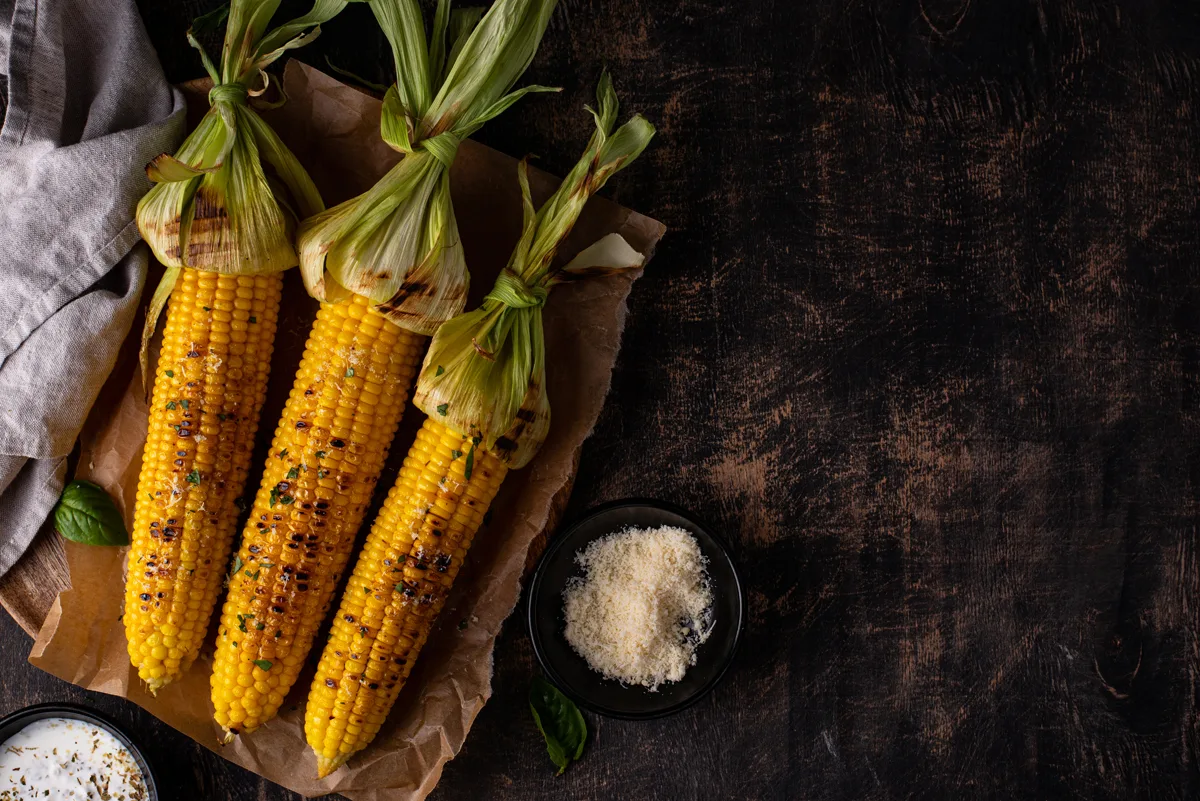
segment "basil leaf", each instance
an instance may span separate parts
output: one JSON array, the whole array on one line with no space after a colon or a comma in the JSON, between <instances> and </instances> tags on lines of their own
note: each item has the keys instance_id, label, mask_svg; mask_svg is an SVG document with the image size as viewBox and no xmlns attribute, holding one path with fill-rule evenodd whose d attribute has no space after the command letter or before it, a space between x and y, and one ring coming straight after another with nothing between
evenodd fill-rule
<instances>
[{"instance_id":1,"label":"basil leaf","mask_svg":"<svg viewBox=\"0 0 1200 801\"><path fill-rule=\"evenodd\" d=\"M561 775L566 769L570 761L579 759L582 755L587 736L586 724L577 706L551 684L541 677L534 677L530 692L530 707L535 723L545 739L550 758L559 769L557 775Z\"/></svg>"},{"instance_id":2,"label":"basil leaf","mask_svg":"<svg viewBox=\"0 0 1200 801\"><path fill-rule=\"evenodd\" d=\"M56 531L69 540L89 545L118 546L129 544L129 536L121 515L112 499L102 488L91 482L77 480L68 484L53 512Z\"/></svg>"}]
</instances>

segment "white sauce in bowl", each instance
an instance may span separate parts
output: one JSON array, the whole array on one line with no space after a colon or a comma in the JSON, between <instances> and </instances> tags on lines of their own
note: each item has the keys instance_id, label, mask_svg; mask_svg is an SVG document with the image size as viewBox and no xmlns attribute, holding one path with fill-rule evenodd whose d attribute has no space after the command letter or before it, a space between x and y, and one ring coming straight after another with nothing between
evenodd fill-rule
<instances>
[{"instance_id":1,"label":"white sauce in bowl","mask_svg":"<svg viewBox=\"0 0 1200 801\"><path fill-rule=\"evenodd\" d=\"M0 801L22 801L26 799L58 799L65 801L145 801L149 798L144 775L131 751L108 731L86 721L68 718L48 718L33 722L0 744Z\"/></svg>"}]
</instances>

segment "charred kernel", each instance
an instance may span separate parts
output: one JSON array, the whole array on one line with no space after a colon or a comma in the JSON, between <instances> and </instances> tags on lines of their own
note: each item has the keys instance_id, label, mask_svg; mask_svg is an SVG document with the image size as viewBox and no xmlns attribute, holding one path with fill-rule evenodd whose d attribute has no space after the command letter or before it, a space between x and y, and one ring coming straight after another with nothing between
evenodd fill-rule
<instances>
[{"instance_id":1,"label":"charred kernel","mask_svg":"<svg viewBox=\"0 0 1200 801\"><path fill-rule=\"evenodd\" d=\"M340 439L333 439L330 443L333 447L340 448L345 447L345 442Z\"/></svg>"},{"instance_id":2,"label":"charred kernel","mask_svg":"<svg viewBox=\"0 0 1200 801\"><path fill-rule=\"evenodd\" d=\"M327 678L325 681L325 685L330 688L336 688L336 683L332 678Z\"/></svg>"},{"instance_id":3,"label":"charred kernel","mask_svg":"<svg viewBox=\"0 0 1200 801\"><path fill-rule=\"evenodd\" d=\"M140 600L144 601L148 601L152 598L151 597L149 593L143 593L138 596Z\"/></svg>"}]
</instances>

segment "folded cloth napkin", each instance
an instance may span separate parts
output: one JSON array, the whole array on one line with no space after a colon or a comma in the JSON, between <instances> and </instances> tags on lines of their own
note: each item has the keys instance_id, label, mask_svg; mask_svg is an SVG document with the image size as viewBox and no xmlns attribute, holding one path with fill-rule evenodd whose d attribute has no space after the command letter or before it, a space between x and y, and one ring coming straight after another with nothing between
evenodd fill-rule
<instances>
[{"instance_id":1,"label":"folded cloth napkin","mask_svg":"<svg viewBox=\"0 0 1200 801\"><path fill-rule=\"evenodd\" d=\"M133 221L137 201L150 187L143 166L157 154L173 150L184 132L183 98L167 83L132 0L0 0L0 274L4 278L0 301L0 576L17 561L46 519L62 489L68 455L129 330L145 280L149 255Z\"/></svg>"}]
</instances>

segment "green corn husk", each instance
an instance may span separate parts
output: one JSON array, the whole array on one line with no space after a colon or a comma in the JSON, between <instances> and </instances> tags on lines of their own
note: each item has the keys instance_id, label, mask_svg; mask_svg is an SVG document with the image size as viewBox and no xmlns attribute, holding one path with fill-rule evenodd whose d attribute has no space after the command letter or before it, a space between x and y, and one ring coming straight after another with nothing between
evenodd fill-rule
<instances>
[{"instance_id":1,"label":"green corn husk","mask_svg":"<svg viewBox=\"0 0 1200 801\"><path fill-rule=\"evenodd\" d=\"M565 267L554 267L556 249L569 233L589 198L614 174L640 155L655 133L654 127L638 114L613 133L619 108L608 73L602 77L597 91L598 109L590 109L597 124L586 151L556 192L535 214L530 194L524 161L518 170L525 210L523 232L506 268L480 307L444 323L435 335L423 365L414 400L427 415L475 439L482 446L515 469L529 463L544 441L550 425L550 406L545 390L545 347L541 308L554 284L591 275L612 274L641 267L644 258L618 234L610 234L583 251Z\"/></svg>"},{"instance_id":2,"label":"green corn husk","mask_svg":"<svg viewBox=\"0 0 1200 801\"><path fill-rule=\"evenodd\" d=\"M139 203L136 218L140 232L167 270L152 299L143 333L141 362L146 377L148 344L182 267L232 274L267 274L279 272L299 264L292 242L298 220L324 210L324 205L311 178L275 133L247 103L247 97L262 95L270 80L265 68L289 50L311 42L320 32L320 25L345 8L346 0L316 0L310 12L267 32L266 28L281 0L233 0L230 6L198 19L187 33L190 44L201 52L202 62L215 87L209 93L210 109L174 155L162 154L147 165L147 174L156 184ZM196 33L215 26L228 16L219 72L196 40Z\"/></svg>"},{"instance_id":3,"label":"green corn husk","mask_svg":"<svg viewBox=\"0 0 1200 801\"><path fill-rule=\"evenodd\" d=\"M300 267L309 293L321 301L339 301L353 292L370 298L376 309L404 328L431 335L441 323L462 311L470 282L450 196L448 172L460 142L529 92L558 90L535 85L509 92L533 58L557 0L497 0L485 14L478 8L450 11L450 0L439 0L428 41L417 0L370 0L370 5L394 52L397 80L385 94L381 120L381 138L405 157L367 192L303 222L299 234Z\"/></svg>"}]
</instances>

